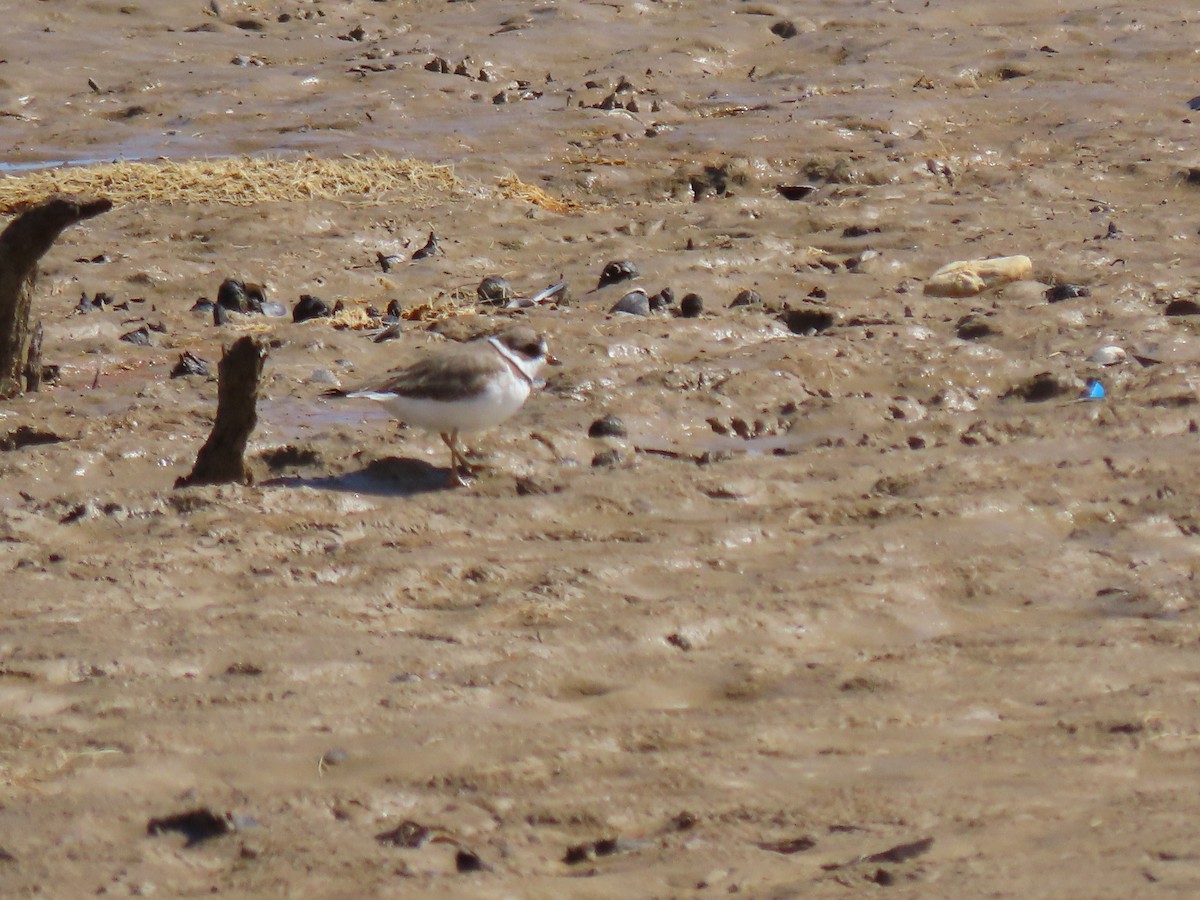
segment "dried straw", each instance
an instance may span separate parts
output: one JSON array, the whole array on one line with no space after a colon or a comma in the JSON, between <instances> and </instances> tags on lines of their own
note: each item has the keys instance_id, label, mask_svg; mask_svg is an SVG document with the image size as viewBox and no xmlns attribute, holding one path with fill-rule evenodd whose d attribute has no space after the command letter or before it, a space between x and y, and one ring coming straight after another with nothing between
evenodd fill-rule
<instances>
[{"instance_id":1,"label":"dried straw","mask_svg":"<svg viewBox=\"0 0 1200 900\"><path fill-rule=\"evenodd\" d=\"M103 196L117 204L141 202L162 203L205 203L243 206L280 201L332 200L366 202L394 201L399 193L409 199L455 191L463 187L450 168L408 159L394 159L383 155L335 159L275 159L251 157L180 161L120 162L44 170L0 177L0 212L10 213L55 193Z\"/></svg>"}]
</instances>

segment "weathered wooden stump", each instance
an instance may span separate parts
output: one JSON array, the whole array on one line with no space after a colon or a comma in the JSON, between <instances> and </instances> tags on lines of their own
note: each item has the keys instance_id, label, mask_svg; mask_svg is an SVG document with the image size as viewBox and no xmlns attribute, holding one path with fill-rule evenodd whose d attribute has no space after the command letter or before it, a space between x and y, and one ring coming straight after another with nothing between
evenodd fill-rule
<instances>
[{"instance_id":1,"label":"weathered wooden stump","mask_svg":"<svg viewBox=\"0 0 1200 900\"><path fill-rule=\"evenodd\" d=\"M175 481L175 488L195 485L229 483L248 484L252 482L252 476L244 460L245 447L257 421L256 401L259 380L268 352L267 343L262 339L246 336L239 339L225 351L218 367L218 405L215 422L210 436L199 452L192 473Z\"/></svg>"},{"instance_id":2,"label":"weathered wooden stump","mask_svg":"<svg viewBox=\"0 0 1200 900\"><path fill-rule=\"evenodd\" d=\"M34 330L30 324L32 300L37 278L39 260L67 227L112 209L112 201L105 199L88 199L57 195L25 210L12 220L0 235L0 399L9 399L27 390L38 390L41 378L40 339L31 346Z\"/></svg>"}]
</instances>

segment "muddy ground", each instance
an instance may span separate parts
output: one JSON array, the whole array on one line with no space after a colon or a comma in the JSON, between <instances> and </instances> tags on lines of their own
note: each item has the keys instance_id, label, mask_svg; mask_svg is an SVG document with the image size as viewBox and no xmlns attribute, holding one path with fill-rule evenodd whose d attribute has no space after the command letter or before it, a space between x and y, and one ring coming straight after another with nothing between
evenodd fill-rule
<instances>
[{"instance_id":1,"label":"muddy ground","mask_svg":"<svg viewBox=\"0 0 1200 900\"><path fill-rule=\"evenodd\" d=\"M1193 26L1174 4L839 2L219 2L29 3L9 11L0 48L0 147L10 168L69 161L376 152L454 166L461 188L414 197L252 205L129 203L67 232L45 259L36 306L60 383L1 406L0 450L0 880L5 896L443 896L488 897L1193 896L1197 889L1198 627L1197 323L1188 313L1198 276ZM448 456L438 439L319 395L517 318L543 331L564 363L515 420L472 442L485 469L470 488L446 489ZM216 378L168 376L185 350L211 361L241 332L272 341L250 454L257 484L173 490L212 426ZM229 275L263 282L289 308L303 292L358 308L432 308L390 343L322 321L252 318L221 327L189 309ZM1012 253L1031 257L1035 279L965 300L925 296L922 283L944 262ZM703 317L608 315L630 282L590 293L607 261L633 260L646 290L701 295ZM528 294L564 277L571 300L522 311L476 308L475 285L495 273ZM146 834L149 820L205 808L236 830L190 846L182 833ZM497 180L510 174L578 207L568 214L503 196ZM624 419L625 438L589 439L588 425L606 413ZM828 313L818 333L793 333L786 310ZM1084 285L1087 295L1048 303L1047 287ZM408 262L433 229L444 252ZM1079 402L1087 378L1100 378L1107 398ZM115 302L85 314L75 307L102 290ZM1127 356L1105 368L1092 355L1109 344ZM150 347L117 340L150 325ZM816 187L790 201L779 185ZM729 308L743 289L762 302ZM376 253L402 258L385 274Z\"/></svg>"}]
</instances>

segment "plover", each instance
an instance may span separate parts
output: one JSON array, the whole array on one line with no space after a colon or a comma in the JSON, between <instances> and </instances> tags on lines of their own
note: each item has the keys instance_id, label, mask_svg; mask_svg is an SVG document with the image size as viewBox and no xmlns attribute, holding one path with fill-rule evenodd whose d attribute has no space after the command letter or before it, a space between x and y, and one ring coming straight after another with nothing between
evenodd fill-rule
<instances>
[{"instance_id":1,"label":"plover","mask_svg":"<svg viewBox=\"0 0 1200 900\"><path fill-rule=\"evenodd\" d=\"M402 422L439 434L451 452L451 483L464 485L463 475L471 470L458 444L459 435L496 426L513 416L523 405L534 388L541 384L536 380L543 364L559 362L550 355L544 338L527 327L514 327L494 336L448 347L402 369L393 371L374 382L349 391L333 390L324 395L371 399L381 403Z\"/></svg>"}]
</instances>

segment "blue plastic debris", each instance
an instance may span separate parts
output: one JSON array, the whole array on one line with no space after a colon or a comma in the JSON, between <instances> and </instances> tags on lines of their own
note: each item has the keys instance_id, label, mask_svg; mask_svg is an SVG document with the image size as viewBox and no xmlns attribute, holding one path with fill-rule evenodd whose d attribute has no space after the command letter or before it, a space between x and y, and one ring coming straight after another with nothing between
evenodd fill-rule
<instances>
[{"instance_id":1,"label":"blue plastic debris","mask_svg":"<svg viewBox=\"0 0 1200 900\"><path fill-rule=\"evenodd\" d=\"M1104 386L1099 379L1093 378L1089 378L1086 383L1086 391L1081 395L1081 399L1090 400L1098 400L1105 399L1106 393Z\"/></svg>"}]
</instances>

